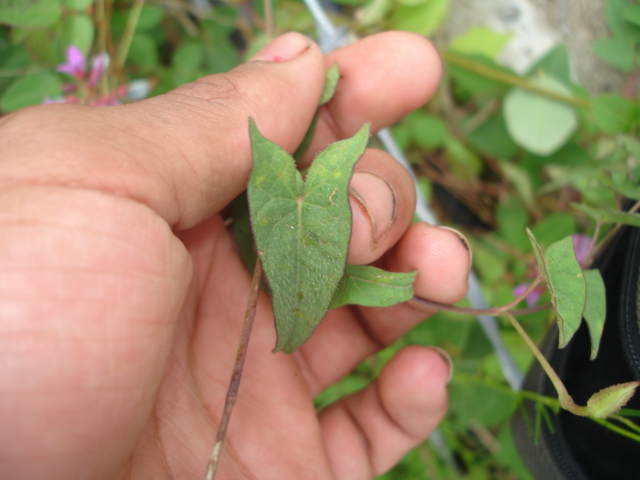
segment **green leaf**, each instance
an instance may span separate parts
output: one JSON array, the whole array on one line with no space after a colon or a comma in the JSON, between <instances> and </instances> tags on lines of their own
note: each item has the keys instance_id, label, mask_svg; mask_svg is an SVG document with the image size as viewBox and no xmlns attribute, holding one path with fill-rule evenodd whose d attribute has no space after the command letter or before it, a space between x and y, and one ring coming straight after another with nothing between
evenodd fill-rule
<instances>
[{"instance_id":1,"label":"green leaf","mask_svg":"<svg viewBox=\"0 0 640 480\"><path fill-rule=\"evenodd\" d=\"M97 0L62 0L63 6L69 9L73 10L84 11Z\"/></svg>"},{"instance_id":2,"label":"green leaf","mask_svg":"<svg viewBox=\"0 0 640 480\"><path fill-rule=\"evenodd\" d=\"M257 248L264 267L264 271L272 291L272 302L278 338L275 351L292 352L308 339L324 316L344 272L351 229L351 212L348 200L348 186L354 165L365 150L369 134L369 124L365 125L354 137L330 145L319 154L310 168L305 183L289 154L277 145L263 137L251 120L250 132L254 165L250 177L248 191L252 225Z\"/></svg>"},{"instance_id":3,"label":"green leaf","mask_svg":"<svg viewBox=\"0 0 640 480\"><path fill-rule=\"evenodd\" d=\"M630 199L640 201L640 185L629 177L627 171L623 171L619 172L613 172L611 175L611 187L618 193Z\"/></svg>"},{"instance_id":4,"label":"green leaf","mask_svg":"<svg viewBox=\"0 0 640 480\"><path fill-rule=\"evenodd\" d=\"M540 272L549 288L554 309L557 315L557 322L559 330L559 348L566 346L580 325L586 297L586 284L582 270L575 256L572 239L568 237L549 246L544 254L530 230L527 229Z\"/></svg>"},{"instance_id":5,"label":"green leaf","mask_svg":"<svg viewBox=\"0 0 640 480\"><path fill-rule=\"evenodd\" d=\"M432 150L443 145L444 141L447 136L447 129L441 119L433 115L426 114L422 111L417 111L410 114L403 119L402 123L409 131L411 137L415 144L427 150Z\"/></svg>"},{"instance_id":6,"label":"green leaf","mask_svg":"<svg viewBox=\"0 0 640 480\"><path fill-rule=\"evenodd\" d=\"M152 29L160 24L165 14L165 9L158 5L146 3L142 8L136 27L136 32L145 32Z\"/></svg>"},{"instance_id":7,"label":"green leaf","mask_svg":"<svg viewBox=\"0 0 640 480\"><path fill-rule=\"evenodd\" d=\"M468 135L468 139L471 145L485 154L495 157L505 159L514 157L518 152L519 148L508 133L502 112L498 112L490 117Z\"/></svg>"},{"instance_id":8,"label":"green leaf","mask_svg":"<svg viewBox=\"0 0 640 480\"><path fill-rule=\"evenodd\" d=\"M78 14L76 15L71 15L66 17L63 23L63 43L66 50L70 45L74 45L80 49L85 56L87 56L93 43L95 30L93 21L85 14Z\"/></svg>"},{"instance_id":9,"label":"green leaf","mask_svg":"<svg viewBox=\"0 0 640 480\"><path fill-rule=\"evenodd\" d=\"M5 112L11 112L27 106L35 105L43 103L47 97L56 98L62 96L62 83L57 75L48 72L29 75L21 78L12 83L4 92L0 101L0 109Z\"/></svg>"},{"instance_id":10,"label":"green leaf","mask_svg":"<svg viewBox=\"0 0 640 480\"><path fill-rule=\"evenodd\" d=\"M623 17L628 21L640 27L640 5L628 4L623 11Z\"/></svg>"},{"instance_id":11,"label":"green leaf","mask_svg":"<svg viewBox=\"0 0 640 480\"><path fill-rule=\"evenodd\" d=\"M504 101L504 113L507 127L515 142L527 150L540 155L550 155L561 147L572 135L578 125L576 113L572 107L521 88L514 88L507 95ZM554 92L568 95L572 93L558 81L548 76L529 79L534 84Z\"/></svg>"},{"instance_id":12,"label":"green leaf","mask_svg":"<svg viewBox=\"0 0 640 480\"><path fill-rule=\"evenodd\" d=\"M640 226L640 214L636 213L629 213L611 209L603 208L597 208L582 204L572 203L571 205L575 208L581 211L595 220L602 223L617 223L635 226Z\"/></svg>"},{"instance_id":13,"label":"green leaf","mask_svg":"<svg viewBox=\"0 0 640 480\"><path fill-rule=\"evenodd\" d=\"M353 304L374 307L384 307L407 301L413 297L413 285L417 272L401 273L393 273L370 266L347 265L344 276L337 288L331 302L330 308L337 308L344 305Z\"/></svg>"},{"instance_id":14,"label":"green leaf","mask_svg":"<svg viewBox=\"0 0 640 480\"><path fill-rule=\"evenodd\" d=\"M490 58L495 58L501 51L513 35L509 33L500 33L485 27L471 28L452 40L450 45L451 49L459 53L476 54L483 55Z\"/></svg>"},{"instance_id":15,"label":"green leaf","mask_svg":"<svg viewBox=\"0 0 640 480\"><path fill-rule=\"evenodd\" d=\"M2 0L0 3L0 24L7 24L16 27L27 27L31 28L48 27L52 25L59 20L62 10L59 0Z\"/></svg>"},{"instance_id":16,"label":"green leaf","mask_svg":"<svg viewBox=\"0 0 640 480\"><path fill-rule=\"evenodd\" d=\"M597 418L605 418L618 412L631 399L640 383L635 381L615 385L605 388L592 395L587 402L587 410L590 416Z\"/></svg>"},{"instance_id":17,"label":"green leaf","mask_svg":"<svg viewBox=\"0 0 640 480\"><path fill-rule=\"evenodd\" d=\"M594 53L601 59L618 70L625 71L631 71L634 67L634 61L635 55L633 43L619 38L601 39L594 42L593 47Z\"/></svg>"},{"instance_id":18,"label":"green leaf","mask_svg":"<svg viewBox=\"0 0 640 480\"><path fill-rule=\"evenodd\" d=\"M593 99L591 103L591 108L595 123L600 129L606 133L613 134L631 131L633 125L638 122L638 106L633 102L618 95L610 94L608 95L603 95Z\"/></svg>"},{"instance_id":19,"label":"green leaf","mask_svg":"<svg viewBox=\"0 0 640 480\"><path fill-rule=\"evenodd\" d=\"M566 45L562 44L558 44L550 50L539 60L530 67L528 71L530 73L526 76L534 75L542 71L543 73L559 80L566 85L572 84L570 62Z\"/></svg>"},{"instance_id":20,"label":"green leaf","mask_svg":"<svg viewBox=\"0 0 640 480\"><path fill-rule=\"evenodd\" d=\"M591 340L591 360L595 359L597 355L606 317L606 309L605 286L599 270L595 269L592 269L583 271L586 284L586 300L583 315L588 327Z\"/></svg>"},{"instance_id":21,"label":"green leaf","mask_svg":"<svg viewBox=\"0 0 640 480\"><path fill-rule=\"evenodd\" d=\"M637 33L637 28L625 18L625 12L630 3L628 0L607 0L605 10L608 25L614 37L633 42Z\"/></svg>"},{"instance_id":22,"label":"green leaf","mask_svg":"<svg viewBox=\"0 0 640 480\"><path fill-rule=\"evenodd\" d=\"M449 0L428 0L418 5L412 6L399 6L391 17L391 28L393 29L410 31L421 35L428 36L432 34L442 23L447 13Z\"/></svg>"},{"instance_id":23,"label":"green leaf","mask_svg":"<svg viewBox=\"0 0 640 480\"><path fill-rule=\"evenodd\" d=\"M159 63L159 57L157 45L152 37L146 34L136 33L132 39L128 55L128 62L143 70L150 70L156 67Z\"/></svg>"},{"instance_id":24,"label":"green leaf","mask_svg":"<svg viewBox=\"0 0 640 480\"><path fill-rule=\"evenodd\" d=\"M337 88L338 82L341 76L338 63L336 62L329 69L326 73L324 86L319 103L319 107L329 102L333 97Z\"/></svg>"}]
</instances>

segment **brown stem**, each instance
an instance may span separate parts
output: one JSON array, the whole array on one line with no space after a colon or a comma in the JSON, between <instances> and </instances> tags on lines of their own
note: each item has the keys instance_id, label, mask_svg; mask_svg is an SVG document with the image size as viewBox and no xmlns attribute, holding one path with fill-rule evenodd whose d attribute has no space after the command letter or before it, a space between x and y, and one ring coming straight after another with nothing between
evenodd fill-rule
<instances>
[{"instance_id":1,"label":"brown stem","mask_svg":"<svg viewBox=\"0 0 640 480\"><path fill-rule=\"evenodd\" d=\"M528 296L542 281L542 277L538 276L528 287L522 294L512 301L505 305L500 307L479 309L477 308L459 307L454 305L444 304L428 300L418 296L414 296L410 301L412 305L420 308L444 310L448 311L473 315L499 315L510 310ZM522 314L540 310L542 308L534 307L535 308L512 311L511 314Z\"/></svg>"},{"instance_id":2,"label":"brown stem","mask_svg":"<svg viewBox=\"0 0 640 480\"><path fill-rule=\"evenodd\" d=\"M208 465L205 476L205 480L213 480L218 466L219 458L224 442L228 425L232 410L237 398L239 388L253 322L256 313L262 275L263 271L261 262L258 256L256 263L250 289L245 317L243 322L241 334L234 367L226 397L223 413L218 429L216 439Z\"/></svg>"}]
</instances>

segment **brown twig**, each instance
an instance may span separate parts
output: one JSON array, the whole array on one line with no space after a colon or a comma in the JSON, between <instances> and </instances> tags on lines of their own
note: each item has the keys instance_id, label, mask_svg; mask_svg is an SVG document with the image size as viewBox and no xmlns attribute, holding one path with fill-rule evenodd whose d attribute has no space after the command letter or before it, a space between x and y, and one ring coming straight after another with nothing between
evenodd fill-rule
<instances>
[{"instance_id":1,"label":"brown twig","mask_svg":"<svg viewBox=\"0 0 640 480\"><path fill-rule=\"evenodd\" d=\"M256 263L250 289L245 317L243 322L241 334L234 367L226 397L223 413L218 429L216 439L208 465L205 476L205 480L213 480L218 466L219 458L224 442L229 421L233 407L236 401L249 342L251 331L257 308L257 303L260 290L260 285L263 271L261 262L258 256Z\"/></svg>"}]
</instances>

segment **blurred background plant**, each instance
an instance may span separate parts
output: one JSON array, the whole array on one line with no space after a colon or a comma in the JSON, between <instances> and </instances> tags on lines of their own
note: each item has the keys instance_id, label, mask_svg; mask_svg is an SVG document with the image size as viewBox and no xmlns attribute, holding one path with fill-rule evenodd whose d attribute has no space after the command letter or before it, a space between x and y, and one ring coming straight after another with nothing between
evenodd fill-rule
<instances>
[{"instance_id":1,"label":"blurred background plant","mask_svg":"<svg viewBox=\"0 0 640 480\"><path fill-rule=\"evenodd\" d=\"M528 226L543 248L571 234L586 234L598 241L606 237L606 225L620 220L611 213L620 210L626 198L640 201L640 161L638 85L639 81L640 5L632 0L610 0L601 2L596 33L585 42L583 36L557 28L562 19L544 19L543 0L475 3L496 16L463 15L471 2L448 0L336 0L325 5L333 21L360 36L390 29L409 30L432 38L442 53L446 71L436 98L394 126L392 132L417 172L423 190L441 221L464 231L473 244L474 266L489 304L497 306L510 302L520 284L529 283L536 273L534 254L525 230ZM294 30L316 37L314 20L302 0L274 0L272 20L261 0L3 0L0 4L0 113L7 113L31 105L53 101L107 106L157 95L205 75L228 71L266 43L270 27L277 33ZM393 353L406 344L439 345L450 353L457 369L450 385L450 412L440 428L442 442L425 442L380 479L531 479L515 452L508 420L528 393L512 391L503 376L497 356L478 323L469 315L441 311L388 349L360 365L354 373L316 398L318 408L369 383ZM532 355L507 322L500 325L502 338L522 372L532 363ZM520 317L523 327L538 342L554 319L546 310ZM532 39L523 38L522 22L533 22L541 35ZM536 399L556 409L557 399ZM579 37L583 52L576 50L574 37ZM548 292L538 302L548 302Z\"/></svg>"}]
</instances>

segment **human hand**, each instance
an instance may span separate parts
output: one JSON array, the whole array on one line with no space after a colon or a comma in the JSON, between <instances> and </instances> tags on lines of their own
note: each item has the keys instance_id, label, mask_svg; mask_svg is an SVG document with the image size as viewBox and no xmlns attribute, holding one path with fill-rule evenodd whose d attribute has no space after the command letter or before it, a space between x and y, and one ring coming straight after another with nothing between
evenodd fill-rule
<instances>
[{"instance_id":1,"label":"human hand","mask_svg":"<svg viewBox=\"0 0 640 480\"><path fill-rule=\"evenodd\" d=\"M221 211L245 188L251 166L247 118L253 117L264 136L292 152L301 141L313 115L323 85L325 68L338 61L343 76L334 99L323 108L311 152L352 134L367 120L375 131L394 122L426 102L436 89L441 67L435 50L424 38L408 33L390 32L370 37L324 57L314 43L297 33L280 37L263 49L254 60L226 74L207 77L162 96L125 106L107 107L48 105L26 109L0 119L0 473L2 479L202 479L217 429L242 322L251 275L242 265ZM387 470L432 432L445 413L450 369L436 350L415 346L402 349L368 388L317 413L311 400L369 356L397 339L426 315L405 304L384 308L345 307L330 311L310 340L293 355L272 354L276 336L267 294L261 296L238 400L229 428L217 479L368 479ZM465 296L470 257L463 243L450 231L422 224L410 225L416 196L408 173L386 153L370 149L358 163L351 185L360 200L352 196L353 228L348 263L374 263L394 271L418 270L416 294L440 302L453 302Z\"/></svg>"}]
</instances>

